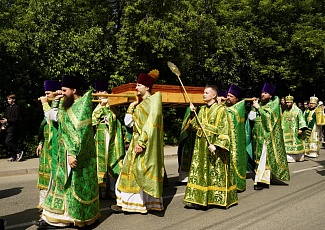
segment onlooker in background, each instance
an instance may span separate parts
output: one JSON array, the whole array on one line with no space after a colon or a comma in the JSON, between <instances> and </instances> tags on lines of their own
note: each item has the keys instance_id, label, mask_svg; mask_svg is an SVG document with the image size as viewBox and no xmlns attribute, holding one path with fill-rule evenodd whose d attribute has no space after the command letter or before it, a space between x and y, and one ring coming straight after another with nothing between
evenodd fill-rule
<instances>
[{"instance_id":1,"label":"onlooker in background","mask_svg":"<svg viewBox=\"0 0 325 230\"><path fill-rule=\"evenodd\" d=\"M305 109L303 103L302 102L298 102L298 105L297 103L298 108L302 110L303 113Z\"/></svg>"},{"instance_id":2,"label":"onlooker in background","mask_svg":"<svg viewBox=\"0 0 325 230\"><path fill-rule=\"evenodd\" d=\"M9 160L8 159L9 162L16 161L20 161L22 157L24 152L20 149L19 148L17 144L17 136L19 128L20 115L20 111L19 107L16 103L16 96L15 94L11 94L7 96L7 101L9 105L6 109L5 113L4 118L0 120L1 124L6 126L6 134L5 145L6 145L11 156Z\"/></svg>"},{"instance_id":3,"label":"onlooker in background","mask_svg":"<svg viewBox=\"0 0 325 230\"><path fill-rule=\"evenodd\" d=\"M304 101L304 112L308 110L309 108L309 101Z\"/></svg>"}]
</instances>

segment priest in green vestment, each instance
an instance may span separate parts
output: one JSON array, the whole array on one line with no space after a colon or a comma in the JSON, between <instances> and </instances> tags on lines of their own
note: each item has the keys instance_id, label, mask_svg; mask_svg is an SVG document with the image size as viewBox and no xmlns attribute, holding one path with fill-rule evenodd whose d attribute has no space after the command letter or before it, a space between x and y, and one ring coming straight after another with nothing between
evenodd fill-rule
<instances>
[{"instance_id":1,"label":"priest in green vestment","mask_svg":"<svg viewBox=\"0 0 325 230\"><path fill-rule=\"evenodd\" d=\"M40 190L40 196L39 203L37 207L42 210L41 205L43 204L48 188L50 180L51 174L52 157L51 150L53 134L52 130L53 126L53 122L52 122L44 117L39 128L38 137L38 146L36 150L36 155L39 156L39 162L38 177L37 186ZM44 83L44 91L47 98L53 99L57 91L61 89L61 86L58 80L45 80Z\"/></svg>"},{"instance_id":2,"label":"priest in green vestment","mask_svg":"<svg viewBox=\"0 0 325 230\"><path fill-rule=\"evenodd\" d=\"M303 134L303 130L307 128L305 119L301 110L293 101L294 97L290 95L285 97L286 105L285 109L282 114L282 125L284 141L287 157L287 162L295 162L304 161L304 157Z\"/></svg>"},{"instance_id":3,"label":"priest in green vestment","mask_svg":"<svg viewBox=\"0 0 325 230\"><path fill-rule=\"evenodd\" d=\"M227 109L229 117L230 144L230 159L233 166L236 179L237 187L237 191L241 192L246 190L246 175L247 167L246 144L245 116L245 101L243 100L239 101L242 92L241 88L234 84L232 84L228 91L226 102Z\"/></svg>"},{"instance_id":4,"label":"priest in green vestment","mask_svg":"<svg viewBox=\"0 0 325 230\"><path fill-rule=\"evenodd\" d=\"M121 123L117 117L116 113L110 107L107 97L98 97L101 101L94 110L92 114L92 124L95 128L96 131L95 136L98 180L100 192L100 198L105 199L109 197L116 198L115 193L115 184L121 170L125 153L123 136ZM108 80L98 80L93 83L97 94L108 94Z\"/></svg>"},{"instance_id":5,"label":"priest in green vestment","mask_svg":"<svg viewBox=\"0 0 325 230\"><path fill-rule=\"evenodd\" d=\"M310 97L309 105L309 109L304 112L304 114L306 121L307 125L307 129L305 132L305 144L304 142L305 150L305 156L312 158L317 158L322 145L322 125L325 125L322 121L324 116L324 111L321 107L317 107L318 99L316 96L311 96L313 97Z\"/></svg>"},{"instance_id":6,"label":"priest in green vestment","mask_svg":"<svg viewBox=\"0 0 325 230\"><path fill-rule=\"evenodd\" d=\"M48 106L45 115L51 119L58 122L58 147L57 166L52 176L48 193L42 206L43 210L41 220L35 223L39 228L56 227L66 227L70 225L81 227L92 224L100 217L99 208L98 183L96 165L96 156L94 140L94 136L91 119L92 113L92 96L90 91L83 95L81 90L82 84L82 78L77 76L64 75L62 79L62 95L64 99L60 108L50 108L45 97L40 98L44 107ZM56 95L56 100L60 97Z\"/></svg>"},{"instance_id":7,"label":"priest in green vestment","mask_svg":"<svg viewBox=\"0 0 325 230\"><path fill-rule=\"evenodd\" d=\"M188 181L184 197L185 208L192 208L205 210L214 206L222 206L227 208L232 205L237 204L238 200L236 181L233 169L233 165L230 162L230 145L229 128L228 115L226 107L217 103L216 99L218 95L216 86L208 85L204 89L203 99L206 104L200 108L198 115L193 117L192 122L193 127L197 130L194 149ZM190 104L191 112L195 111L194 105Z\"/></svg>"},{"instance_id":8,"label":"priest in green vestment","mask_svg":"<svg viewBox=\"0 0 325 230\"><path fill-rule=\"evenodd\" d=\"M151 89L155 80L159 75L158 70L153 70L147 74L141 73L138 78L136 86L137 100L131 103L128 109L124 119L126 126L133 129L132 139L125 157L120 175L117 183L118 185L116 190L117 204L111 206L111 209L116 212L122 211L127 212L147 213L150 210L162 211L164 209L162 195L163 189L164 167L163 128L162 101L162 95L159 91L151 95Z\"/></svg>"},{"instance_id":9,"label":"priest in green vestment","mask_svg":"<svg viewBox=\"0 0 325 230\"><path fill-rule=\"evenodd\" d=\"M254 159L256 164L255 173L254 190L261 190L269 187L272 175L281 180L288 181L290 178L283 137L283 131L281 125L281 112L279 98L274 95L276 88L272 85L265 83L262 90L261 97L261 103L258 102L258 99L253 100L253 111L250 112L249 117L250 120L254 121L254 125L252 130L253 146Z\"/></svg>"},{"instance_id":10,"label":"priest in green vestment","mask_svg":"<svg viewBox=\"0 0 325 230\"><path fill-rule=\"evenodd\" d=\"M177 152L178 156L178 174L179 172L178 180L176 184L177 185L186 185L188 180L188 176L190 168L194 147L196 134L196 130L191 126L191 122L190 121L192 120L190 107L188 107L185 113L182 124L180 136L179 144Z\"/></svg>"}]
</instances>

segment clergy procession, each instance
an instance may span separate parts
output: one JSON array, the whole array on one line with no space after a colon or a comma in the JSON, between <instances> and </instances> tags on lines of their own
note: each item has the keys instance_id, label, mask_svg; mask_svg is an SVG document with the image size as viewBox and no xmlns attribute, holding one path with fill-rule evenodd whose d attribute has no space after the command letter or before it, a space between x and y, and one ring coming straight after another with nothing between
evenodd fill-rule
<instances>
[{"instance_id":1,"label":"clergy procession","mask_svg":"<svg viewBox=\"0 0 325 230\"><path fill-rule=\"evenodd\" d=\"M115 199L115 204L109 207L115 213L139 213L144 214L163 211L165 207L162 196L164 187L169 186L164 163L164 148L163 109L166 100L164 92L152 90L155 82L159 75L159 71L155 69L147 73L141 73L137 78L134 96L120 94L124 99L128 97L127 104L114 104L117 94L110 94L107 80L96 80L90 88L84 87L84 80L81 76L63 75L61 80L45 80L44 85L44 96L40 97L45 117L41 123L36 152L39 157L39 169L37 185L39 192L39 202L37 206L41 213L40 219L33 222L39 229L67 228L71 226L85 228L99 224L100 210L100 201L106 199ZM182 94L187 108L181 126L178 149L178 180L175 186L186 186L183 203L178 204L186 209L206 210L213 209L227 209L239 203L238 194L250 189L260 191L270 187L273 180L286 181L290 180L288 163L302 162L307 158L317 158L322 144L323 133L322 128L325 123L324 106L315 95L310 97L307 107L298 107L293 96L288 93L282 105L273 84L265 83L258 97L244 98L246 90L232 83L227 90L219 89L214 85L206 85L200 93L200 100L193 99L180 80L182 87ZM247 173L253 173L254 187L246 187ZM179 77L176 66L169 67Z\"/></svg>"}]
</instances>

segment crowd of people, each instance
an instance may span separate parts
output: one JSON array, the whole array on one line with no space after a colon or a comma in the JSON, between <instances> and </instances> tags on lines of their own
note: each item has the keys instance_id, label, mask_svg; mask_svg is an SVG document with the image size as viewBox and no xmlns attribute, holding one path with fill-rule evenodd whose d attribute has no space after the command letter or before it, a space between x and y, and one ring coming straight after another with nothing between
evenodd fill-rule
<instances>
[{"instance_id":1,"label":"crowd of people","mask_svg":"<svg viewBox=\"0 0 325 230\"><path fill-rule=\"evenodd\" d=\"M232 84L228 91L217 90L215 86L206 86L203 97L206 105L201 107L196 116L196 109L193 105L187 110L183 121L178 152L179 166L179 174L178 185L187 185L184 200L185 207L206 210L215 206L228 207L238 203L237 192L242 192L246 190L246 173L250 171L254 173L254 190L261 190L270 186L272 180L289 181L290 177L288 163L304 161L305 156L313 158L318 157L322 142L322 127L325 123L324 104L313 95L303 108L302 102L299 108L294 102L294 96L288 95L280 101L275 94L276 87L266 82L262 89L260 98L242 98L242 88ZM245 111L245 104L249 100L252 105L249 111Z\"/></svg>"},{"instance_id":2,"label":"crowd of people","mask_svg":"<svg viewBox=\"0 0 325 230\"><path fill-rule=\"evenodd\" d=\"M40 229L64 228L70 226L85 227L98 223L100 215L100 199L115 198L117 203L109 208L115 212L145 213L164 210L162 195L166 172L164 166L162 95L160 92L152 93L153 84L159 76L159 70L153 70L147 74L143 73L138 76L136 87L136 100L129 105L122 123L118 109L110 106L108 98L108 81L98 80L93 83L99 103L94 108L92 91L83 91L83 80L80 76L64 75L61 81L49 80L44 81L44 95L40 99L44 113L44 118L40 126L36 153L39 157L39 169L37 185L40 191L38 207L42 213L40 219L33 223ZM262 190L269 187L273 179L284 181L290 180L288 163L303 161L305 157L318 157L322 142L322 127L325 123L324 109L322 103L313 95L307 103L296 105L292 95L285 96L283 103L275 93L275 86L265 83L262 89L260 98L242 98L243 89L233 84L226 90L221 90L213 85L208 85L204 88L203 99L205 105L196 108L191 102L185 113L180 134L178 153L179 178L176 186L187 186L183 200L184 207L190 209L207 210L214 207L225 208L238 204L238 193L246 191L246 175L249 170L254 173L254 190ZM19 108L15 103L15 95L8 95L9 106L4 117L0 122L7 125L7 134L6 143L12 154L11 160L19 161L24 153L15 144L15 123L19 118ZM251 103L250 111L247 111L247 101Z\"/></svg>"},{"instance_id":3,"label":"crowd of people","mask_svg":"<svg viewBox=\"0 0 325 230\"><path fill-rule=\"evenodd\" d=\"M79 227L86 227L97 223L100 215L99 208L99 200L110 197L116 199L116 204L110 208L116 212L134 212L145 213L151 210L160 211L164 209L162 195L165 172L164 167L163 132L162 97L161 93L151 94L151 89L155 80L159 75L159 70L154 70L147 74L140 74L137 81L136 90L136 101L131 103L124 119L124 126L118 118L120 112L116 109L111 107L107 98L108 90L108 81L99 80L93 83L100 102L93 110L92 103L92 91L82 91L83 79L77 76L64 75L61 81L50 80L44 81L44 88L45 96L41 97L44 114L44 119L40 126L39 143L36 152L39 156L39 173L37 186L40 190L38 207L42 211L41 218L33 223L40 229L64 228L71 225Z\"/></svg>"}]
</instances>

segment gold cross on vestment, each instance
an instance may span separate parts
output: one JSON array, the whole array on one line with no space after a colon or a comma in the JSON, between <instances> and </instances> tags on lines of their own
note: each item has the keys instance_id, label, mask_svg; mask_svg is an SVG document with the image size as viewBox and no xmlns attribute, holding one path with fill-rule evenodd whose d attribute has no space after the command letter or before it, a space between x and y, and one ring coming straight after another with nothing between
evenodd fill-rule
<instances>
[{"instance_id":1,"label":"gold cross on vestment","mask_svg":"<svg viewBox=\"0 0 325 230\"><path fill-rule=\"evenodd\" d=\"M307 117L308 124L313 118L312 117L312 114L308 114L310 115Z\"/></svg>"}]
</instances>

